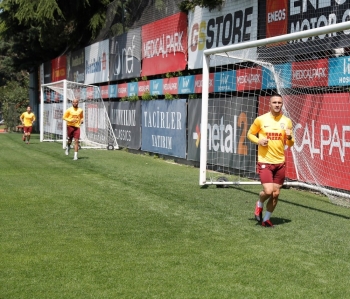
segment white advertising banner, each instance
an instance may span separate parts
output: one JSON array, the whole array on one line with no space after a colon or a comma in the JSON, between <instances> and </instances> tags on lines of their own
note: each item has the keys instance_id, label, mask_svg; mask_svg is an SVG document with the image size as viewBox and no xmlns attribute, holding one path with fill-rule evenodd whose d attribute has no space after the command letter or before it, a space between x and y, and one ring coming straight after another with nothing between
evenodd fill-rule
<instances>
[{"instance_id":1,"label":"white advertising banner","mask_svg":"<svg viewBox=\"0 0 350 299\"><path fill-rule=\"evenodd\" d=\"M188 30L188 69L197 69L202 68L202 56L204 50L224 46L255 40L257 40L258 8L258 0L248 0L244 1L236 0L226 0L220 9L209 10L208 8L201 8L197 6L194 11L190 11L188 15L188 21L189 25ZM240 55L249 51L249 57L252 58L256 57L256 49L243 50L236 52ZM216 66L234 62L235 60L223 59L220 63L216 62Z\"/></svg>"},{"instance_id":2,"label":"white advertising banner","mask_svg":"<svg viewBox=\"0 0 350 299\"><path fill-rule=\"evenodd\" d=\"M105 82L109 81L109 39L93 44L85 48L85 84L89 84Z\"/></svg>"}]
</instances>

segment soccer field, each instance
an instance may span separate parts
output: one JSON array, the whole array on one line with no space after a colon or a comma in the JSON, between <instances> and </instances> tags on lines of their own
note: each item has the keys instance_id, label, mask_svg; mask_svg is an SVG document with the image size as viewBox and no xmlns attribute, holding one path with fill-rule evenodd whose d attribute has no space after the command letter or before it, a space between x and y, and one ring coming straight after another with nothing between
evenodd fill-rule
<instances>
[{"instance_id":1,"label":"soccer field","mask_svg":"<svg viewBox=\"0 0 350 299\"><path fill-rule=\"evenodd\" d=\"M25 145L18 133L0 133L1 188L0 209L0 298L219 298L350 298L349 278L350 270L350 238L349 229L350 209L333 205L324 197L310 192L282 189L279 203L271 219L277 226L273 229L260 227L254 219L253 214L260 186L248 186L225 188L199 188L198 183L199 169L177 164L147 155L136 155L124 151L80 150L78 162L64 155L61 145L56 143L40 143L38 135L33 135L30 145Z\"/></svg>"}]
</instances>

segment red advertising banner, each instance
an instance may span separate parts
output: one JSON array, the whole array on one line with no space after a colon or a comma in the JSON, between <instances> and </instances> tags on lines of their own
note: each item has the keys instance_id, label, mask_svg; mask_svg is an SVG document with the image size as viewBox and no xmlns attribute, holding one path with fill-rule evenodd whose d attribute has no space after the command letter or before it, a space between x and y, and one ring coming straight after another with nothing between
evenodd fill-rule
<instances>
[{"instance_id":1,"label":"red advertising banner","mask_svg":"<svg viewBox=\"0 0 350 299\"><path fill-rule=\"evenodd\" d=\"M322 59L318 60L314 60L298 62L292 62L292 87L299 87L306 86L304 87L323 86L328 86L328 59Z\"/></svg>"},{"instance_id":2,"label":"red advertising banner","mask_svg":"<svg viewBox=\"0 0 350 299\"><path fill-rule=\"evenodd\" d=\"M146 81L139 81L138 84L138 96L142 96L143 94L147 92L150 93L150 81L148 80Z\"/></svg>"},{"instance_id":3,"label":"red advertising banner","mask_svg":"<svg viewBox=\"0 0 350 299\"><path fill-rule=\"evenodd\" d=\"M278 0L280 1L272 0L266 0L266 38L270 37L282 35L287 34L288 26L288 0Z\"/></svg>"},{"instance_id":4,"label":"red advertising banner","mask_svg":"<svg viewBox=\"0 0 350 299\"><path fill-rule=\"evenodd\" d=\"M284 103L287 108L288 116L293 120L293 129L295 140L294 146L286 151L287 177L309 183L315 183L329 187L350 190L350 186L348 183L350 179L350 173L345 170L350 168L350 120L349 116L350 106L350 95L347 93L332 93L334 94L312 95L284 96ZM268 104L269 97L259 97L259 115L265 112L269 111Z\"/></svg>"},{"instance_id":5,"label":"red advertising banner","mask_svg":"<svg viewBox=\"0 0 350 299\"><path fill-rule=\"evenodd\" d=\"M252 90L257 90L261 89L262 83L262 69L260 68L247 68L245 69L240 69L236 71L236 87L237 91Z\"/></svg>"},{"instance_id":6,"label":"red advertising banner","mask_svg":"<svg viewBox=\"0 0 350 299\"><path fill-rule=\"evenodd\" d=\"M163 79L163 93L164 95L169 94L178 94L178 79L177 77L175 78L167 78Z\"/></svg>"},{"instance_id":7,"label":"red advertising banner","mask_svg":"<svg viewBox=\"0 0 350 299\"><path fill-rule=\"evenodd\" d=\"M104 99L109 98L108 85L103 85L105 86L100 86L101 97Z\"/></svg>"},{"instance_id":8,"label":"red advertising banner","mask_svg":"<svg viewBox=\"0 0 350 299\"><path fill-rule=\"evenodd\" d=\"M94 98L94 88L90 86L86 88L86 99L90 99L90 100Z\"/></svg>"},{"instance_id":9,"label":"red advertising banner","mask_svg":"<svg viewBox=\"0 0 350 299\"><path fill-rule=\"evenodd\" d=\"M142 76L153 75L183 70L186 69L188 48L187 43L187 30L188 26L187 15L184 13L179 13L149 24L142 26Z\"/></svg>"},{"instance_id":10,"label":"red advertising banner","mask_svg":"<svg viewBox=\"0 0 350 299\"><path fill-rule=\"evenodd\" d=\"M195 75L195 93L202 93L202 85L203 81L202 78L202 74L199 74ZM214 91L214 73L210 73L209 76L209 93L215 92Z\"/></svg>"},{"instance_id":11,"label":"red advertising banner","mask_svg":"<svg viewBox=\"0 0 350 299\"><path fill-rule=\"evenodd\" d=\"M63 55L52 60L51 63L51 74L52 82L54 82L66 79L67 69L67 64L66 55Z\"/></svg>"},{"instance_id":12,"label":"red advertising banner","mask_svg":"<svg viewBox=\"0 0 350 299\"><path fill-rule=\"evenodd\" d=\"M118 84L117 87L118 91L117 92L117 96L118 98L122 98L128 96L128 88L127 83L122 83L124 84Z\"/></svg>"}]
</instances>

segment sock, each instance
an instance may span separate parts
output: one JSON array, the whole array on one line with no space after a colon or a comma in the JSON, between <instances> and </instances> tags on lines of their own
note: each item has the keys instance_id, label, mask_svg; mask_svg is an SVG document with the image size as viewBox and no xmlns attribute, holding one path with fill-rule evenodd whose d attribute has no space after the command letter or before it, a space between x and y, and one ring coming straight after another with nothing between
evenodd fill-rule
<instances>
[{"instance_id":1,"label":"sock","mask_svg":"<svg viewBox=\"0 0 350 299\"><path fill-rule=\"evenodd\" d=\"M263 208L264 204L265 203L260 202L260 199L257 203L257 204L259 208Z\"/></svg>"},{"instance_id":2,"label":"sock","mask_svg":"<svg viewBox=\"0 0 350 299\"><path fill-rule=\"evenodd\" d=\"M264 222L270 219L272 213L267 211L266 211L265 215L263 219Z\"/></svg>"},{"instance_id":3,"label":"sock","mask_svg":"<svg viewBox=\"0 0 350 299\"><path fill-rule=\"evenodd\" d=\"M77 158L78 154L78 152L74 152L74 158Z\"/></svg>"}]
</instances>

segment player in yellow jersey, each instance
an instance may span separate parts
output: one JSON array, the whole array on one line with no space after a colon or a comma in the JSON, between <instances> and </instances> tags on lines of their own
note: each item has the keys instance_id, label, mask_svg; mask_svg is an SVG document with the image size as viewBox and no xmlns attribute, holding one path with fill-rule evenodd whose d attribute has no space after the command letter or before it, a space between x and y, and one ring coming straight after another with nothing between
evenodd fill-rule
<instances>
[{"instance_id":1,"label":"player in yellow jersey","mask_svg":"<svg viewBox=\"0 0 350 299\"><path fill-rule=\"evenodd\" d=\"M281 95L276 94L271 96L269 103L270 110L271 111L256 118L250 128L247 135L248 139L258 145L258 162L257 167L263 189L260 193L258 202L256 204L255 213L255 217L258 222L261 222L263 227L274 227L270 218L277 204L280 191L285 179L285 144L289 147L294 146L294 139L292 133L292 124L291 120L282 114L283 99ZM264 202L269 199L266 206L267 212L262 220L262 215Z\"/></svg>"},{"instance_id":2,"label":"player in yellow jersey","mask_svg":"<svg viewBox=\"0 0 350 299\"><path fill-rule=\"evenodd\" d=\"M79 101L78 99L73 99L72 103L72 107L68 108L65 112L63 116L63 121L64 119L67 123L67 131L68 141L67 146L65 152L66 155L69 155L70 147L74 137L74 151L75 149L73 161L74 160L78 160L79 141L80 135L80 125L83 124L83 111L82 109L78 107Z\"/></svg>"},{"instance_id":3,"label":"player in yellow jersey","mask_svg":"<svg viewBox=\"0 0 350 299\"><path fill-rule=\"evenodd\" d=\"M36 118L33 112L32 113L31 108L29 105L26 110L26 112L22 113L20 117L20 120L23 126L23 133L22 140L27 144L29 144L33 126L34 121L35 123Z\"/></svg>"}]
</instances>

